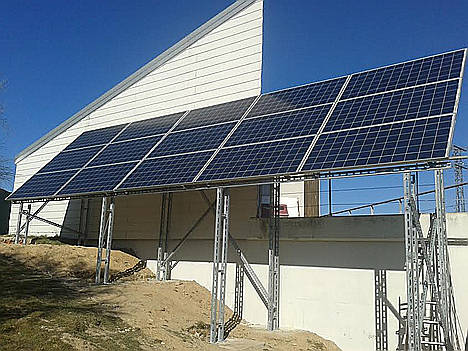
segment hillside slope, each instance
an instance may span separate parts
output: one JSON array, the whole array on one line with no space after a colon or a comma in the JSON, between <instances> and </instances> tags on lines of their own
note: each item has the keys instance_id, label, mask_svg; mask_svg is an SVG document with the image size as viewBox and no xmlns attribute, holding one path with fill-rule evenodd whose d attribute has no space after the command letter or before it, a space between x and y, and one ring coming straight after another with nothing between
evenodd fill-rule
<instances>
[{"instance_id":1,"label":"hillside slope","mask_svg":"<svg viewBox=\"0 0 468 351\"><path fill-rule=\"evenodd\" d=\"M23 246L0 244L0 337L0 349L5 351L16 350L177 350L242 350L250 351L285 350L302 350L339 351L336 345L310 332L296 331L284 331L270 332L243 324L239 325L231 334L227 342L220 345L210 345L207 338L210 307L210 293L195 282L180 281L158 282L148 278L152 276L150 270L144 270L131 277L123 279L112 285L98 286L91 284L95 269L96 249L63 245L35 245ZM113 273L129 268L138 262L136 258L121 252L113 251L111 264ZM232 311L227 311L228 318Z\"/></svg>"}]
</instances>

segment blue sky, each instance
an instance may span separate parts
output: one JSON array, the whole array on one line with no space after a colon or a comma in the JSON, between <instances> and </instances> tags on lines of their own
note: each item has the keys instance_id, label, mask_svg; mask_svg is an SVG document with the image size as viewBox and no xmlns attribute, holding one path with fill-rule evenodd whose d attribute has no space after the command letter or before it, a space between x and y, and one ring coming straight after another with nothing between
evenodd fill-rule
<instances>
[{"instance_id":1,"label":"blue sky","mask_svg":"<svg viewBox=\"0 0 468 351\"><path fill-rule=\"evenodd\" d=\"M0 102L4 105L8 126L3 152L13 165L14 155L73 114L233 2L228 0L116 1L28 1L17 0L0 2L0 78L9 80L7 90L0 94ZM443 1L329 1L265 0L265 16L263 87L265 92L333 77L468 46L468 2L459 0ZM336 209L350 207L344 204L359 203L401 196L401 175L363 179L341 180L334 181ZM468 86L465 80L454 141L459 145L468 146ZM338 191L351 188L388 186L392 188L372 191ZM420 183L430 188L433 174L423 174ZM447 172L446 183L454 182L451 172Z\"/></svg>"}]
</instances>

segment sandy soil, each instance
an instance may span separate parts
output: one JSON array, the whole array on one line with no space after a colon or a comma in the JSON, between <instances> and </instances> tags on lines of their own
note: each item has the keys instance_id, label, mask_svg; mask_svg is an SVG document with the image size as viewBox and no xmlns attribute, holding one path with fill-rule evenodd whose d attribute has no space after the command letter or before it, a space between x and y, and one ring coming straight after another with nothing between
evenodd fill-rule
<instances>
[{"instance_id":1,"label":"sandy soil","mask_svg":"<svg viewBox=\"0 0 468 351\"><path fill-rule=\"evenodd\" d=\"M0 254L12 255L23 264L32 268L38 269L55 277L74 278L79 278L90 282L94 282L95 276L97 249L95 248L65 245L52 245L48 244L30 245L26 246L0 243ZM112 250L111 259L110 275L123 271L134 266L139 260L135 257L117 250ZM129 277L123 279L128 280L139 280L154 277L153 273L149 269L145 269ZM105 249L102 254L105 255Z\"/></svg>"},{"instance_id":2,"label":"sandy soil","mask_svg":"<svg viewBox=\"0 0 468 351\"><path fill-rule=\"evenodd\" d=\"M222 350L268 351L305 350L336 351L340 350L333 342L326 340L315 334L303 331L284 331L268 332L261 328L249 326L245 322L235 328L225 343L218 345L208 344L210 301L210 292L194 282L182 281L156 282L149 270L142 271L130 278L125 278L114 284L105 286L96 286L89 283L94 276L96 249L63 245L34 245L24 246L0 244L0 255L11 257L27 266L33 267L50 275L64 279L75 278L84 283L79 286L80 305L97 305L121 319L127 324L142 334L147 342L140 343L140 350ZM118 272L133 266L139 259L118 251L112 251L111 272ZM79 350L92 350L99 349L69 331L61 336L62 340ZM226 314L227 319L232 313L228 310Z\"/></svg>"}]
</instances>

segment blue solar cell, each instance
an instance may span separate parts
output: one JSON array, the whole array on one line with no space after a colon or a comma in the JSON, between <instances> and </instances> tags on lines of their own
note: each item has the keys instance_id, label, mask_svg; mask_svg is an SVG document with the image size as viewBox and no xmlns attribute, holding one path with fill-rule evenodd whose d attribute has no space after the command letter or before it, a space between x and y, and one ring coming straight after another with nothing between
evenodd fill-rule
<instances>
[{"instance_id":1,"label":"blue solar cell","mask_svg":"<svg viewBox=\"0 0 468 351\"><path fill-rule=\"evenodd\" d=\"M182 116L185 113L177 113L174 114L163 116L141 121L131 123L129 127L117 137L115 141L121 141L130 139L162 134L166 133Z\"/></svg>"},{"instance_id":2,"label":"blue solar cell","mask_svg":"<svg viewBox=\"0 0 468 351\"><path fill-rule=\"evenodd\" d=\"M175 130L182 130L190 128L205 126L213 124L238 120L241 118L255 99L254 97L244 99L211 106L190 111L188 115L178 124Z\"/></svg>"},{"instance_id":3,"label":"blue solar cell","mask_svg":"<svg viewBox=\"0 0 468 351\"><path fill-rule=\"evenodd\" d=\"M271 115L247 119L242 122L227 142L225 146L230 146L246 144L256 142L275 140L287 138L311 135L317 133L327 114L330 109L331 104L316 107Z\"/></svg>"},{"instance_id":4,"label":"blue solar cell","mask_svg":"<svg viewBox=\"0 0 468 351\"><path fill-rule=\"evenodd\" d=\"M98 146L96 147L92 147L81 149L66 151L60 153L41 169L38 173L75 169L83 167L96 153L104 147L102 146Z\"/></svg>"},{"instance_id":5,"label":"blue solar cell","mask_svg":"<svg viewBox=\"0 0 468 351\"><path fill-rule=\"evenodd\" d=\"M36 174L27 181L8 198L14 200L16 199L35 198L42 198L51 196L55 194L78 170L73 170L71 171L67 171L50 173L42 174Z\"/></svg>"},{"instance_id":6,"label":"blue solar cell","mask_svg":"<svg viewBox=\"0 0 468 351\"><path fill-rule=\"evenodd\" d=\"M163 136L158 136L154 137L151 137L122 142L114 143L107 146L88 166L95 166L116 163L141 160L162 137Z\"/></svg>"},{"instance_id":7,"label":"blue solar cell","mask_svg":"<svg viewBox=\"0 0 468 351\"><path fill-rule=\"evenodd\" d=\"M204 171L199 179L201 181L219 180L261 176L269 176L292 173L296 170L310 145L313 137L305 137L296 139L271 142L267 143L227 148L222 149Z\"/></svg>"},{"instance_id":8,"label":"blue solar cell","mask_svg":"<svg viewBox=\"0 0 468 351\"><path fill-rule=\"evenodd\" d=\"M66 196L71 196L81 194L112 191L134 167L138 162L128 163L90 168L84 169L59 192L59 195Z\"/></svg>"},{"instance_id":9,"label":"blue solar cell","mask_svg":"<svg viewBox=\"0 0 468 351\"><path fill-rule=\"evenodd\" d=\"M334 102L341 89L347 77L344 77L317 83L310 84L305 86L298 87L262 95L258 102L257 102L249 113L247 117L257 116L287 111L327 103Z\"/></svg>"},{"instance_id":10,"label":"blue solar cell","mask_svg":"<svg viewBox=\"0 0 468 351\"><path fill-rule=\"evenodd\" d=\"M227 123L210 127L193 129L185 131L169 134L163 142L159 145L156 148L150 155L150 157L154 157L167 155L171 155L188 152L208 150L217 148L222 142L235 125L235 123Z\"/></svg>"},{"instance_id":11,"label":"blue solar cell","mask_svg":"<svg viewBox=\"0 0 468 351\"><path fill-rule=\"evenodd\" d=\"M464 54L464 50L460 50L453 52L439 55L390 66L353 75L349 83L341 98L344 99L397 89L449 79L460 77Z\"/></svg>"},{"instance_id":12,"label":"blue solar cell","mask_svg":"<svg viewBox=\"0 0 468 351\"><path fill-rule=\"evenodd\" d=\"M451 116L445 116L384 125L323 134L319 138L303 168L304 171L317 170L322 170L384 164L446 157L446 152L451 124Z\"/></svg>"},{"instance_id":13,"label":"blue solar cell","mask_svg":"<svg viewBox=\"0 0 468 351\"><path fill-rule=\"evenodd\" d=\"M12 200L55 196L70 196L91 193L109 193L125 179L121 189L133 189L190 183L200 172L217 149L232 131L231 137L206 168L198 180L204 182L284 175L302 172L375 166L446 158L451 131L465 50L458 51L355 74L350 77L349 83L322 132L321 128L348 77L339 78L262 95L254 105L255 97L190 111L186 116L182 113L86 132L82 134L11 196ZM315 137L317 140L302 170L297 169ZM139 163L151 151L150 157ZM242 122L237 122L250 111ZM233 131L236 122L240 125Z\"/></svg>"},{"instance_id":14,"label":"blue solar cell","mask_svg":"<svg viewBox=\"0 0 468 351\"><path fill-rule=\"evenodd\" d=\"M324 131L335 131L343 129L352 128L411 119L453 113L456 101L458 85L458 81L447 81L449 82L437 83L388 93L380 94L362 98L353 99L338 103L327 124Z\"/></svg>"},{"instance_id":15,"label":"blue solar cell","mask_svg":"<svg viewBox=\"0 0 468 351\"><path fill-rule=\"evenodd\" d=\"M204 152L165 157L154 158L143 161L137 168L125 181L118 189L129 189L164 185L190 183L202 168L214 152Z\"/></svg>"},{"instance_id":16,"label":"blue solar cell","mask_svg":"<svg viewBox=\"0 0 468 351\"><path fill-rule=\"evenodd\" d=\"M121 125L88 131L83 133L69 145L67 147L65 150L68 150L78 148L98 145L107 143L111 141L127 124L123 124Z\"/></svg>"}]
</instances>

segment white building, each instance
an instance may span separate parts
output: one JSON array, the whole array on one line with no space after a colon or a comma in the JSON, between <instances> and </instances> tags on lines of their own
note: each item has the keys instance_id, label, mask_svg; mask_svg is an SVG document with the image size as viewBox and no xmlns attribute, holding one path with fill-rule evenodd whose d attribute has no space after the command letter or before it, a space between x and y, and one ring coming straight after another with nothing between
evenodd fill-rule
<instances>
[{"instance_id":1,"label":"white building","mask_svg":"<svg viewBox=\"0 0 468 351\"><path fill-rule=\"evenodd\" d=\"M282 189L285 203L300 203L294 211L304 218L282 219L280 327L310 330L334 341L345 350L371 350L375 348L374 295L374 270L388 269L388 299L398 307L398 298L405 296L403 231L404 227L402 215L325 218L311 218L318 215L317 183L286 184ZM18 188L83 132L133 121L142 120L259 95L261 91L262 65L263 0L239 0L222 12L24 150L17 156L14 189ZM155 260L160 226L161 194L148 194L116 198L116 219L114 231L115 248L131 249L141 258ZM256 186L232 189L231 233L239 242L266 287L268 261L267 252L268 243L267 222L258 216L262 201L262 189ZM176 260L182 260L173 270L172 277L178 279L193 279L210 289L213 229L214 217L210 212L194 230L189 240L177 254ZM39 214L42 218L85 233L89 244L95 243L98 231L100 204L98 199L50 201ZM468 214L448 215L449 236L458 240L451 250L458 309L465 329L468 325L468 284L461 273L467 271ZM170 232L170 247L182 238L206 209L205 201L196 192L174 193ZM266 310L253 288L246 284L244 318L251 323L266 324ZM73 232L34 220L30 224L30 235L73 236ZM392 333L398 329L396 318L389 317L390 349L395 349L396 339ZM15 233L18 216L18 205L13 205L10 218L10 232ZM233 278L228 281L228 305L233 301ZM229 264L228 276L234 277L234 264ZM33 212L43 204L34 203L31 208ZM214 200L214 191L208 194Z\"/></svg>"}]
</instances>

